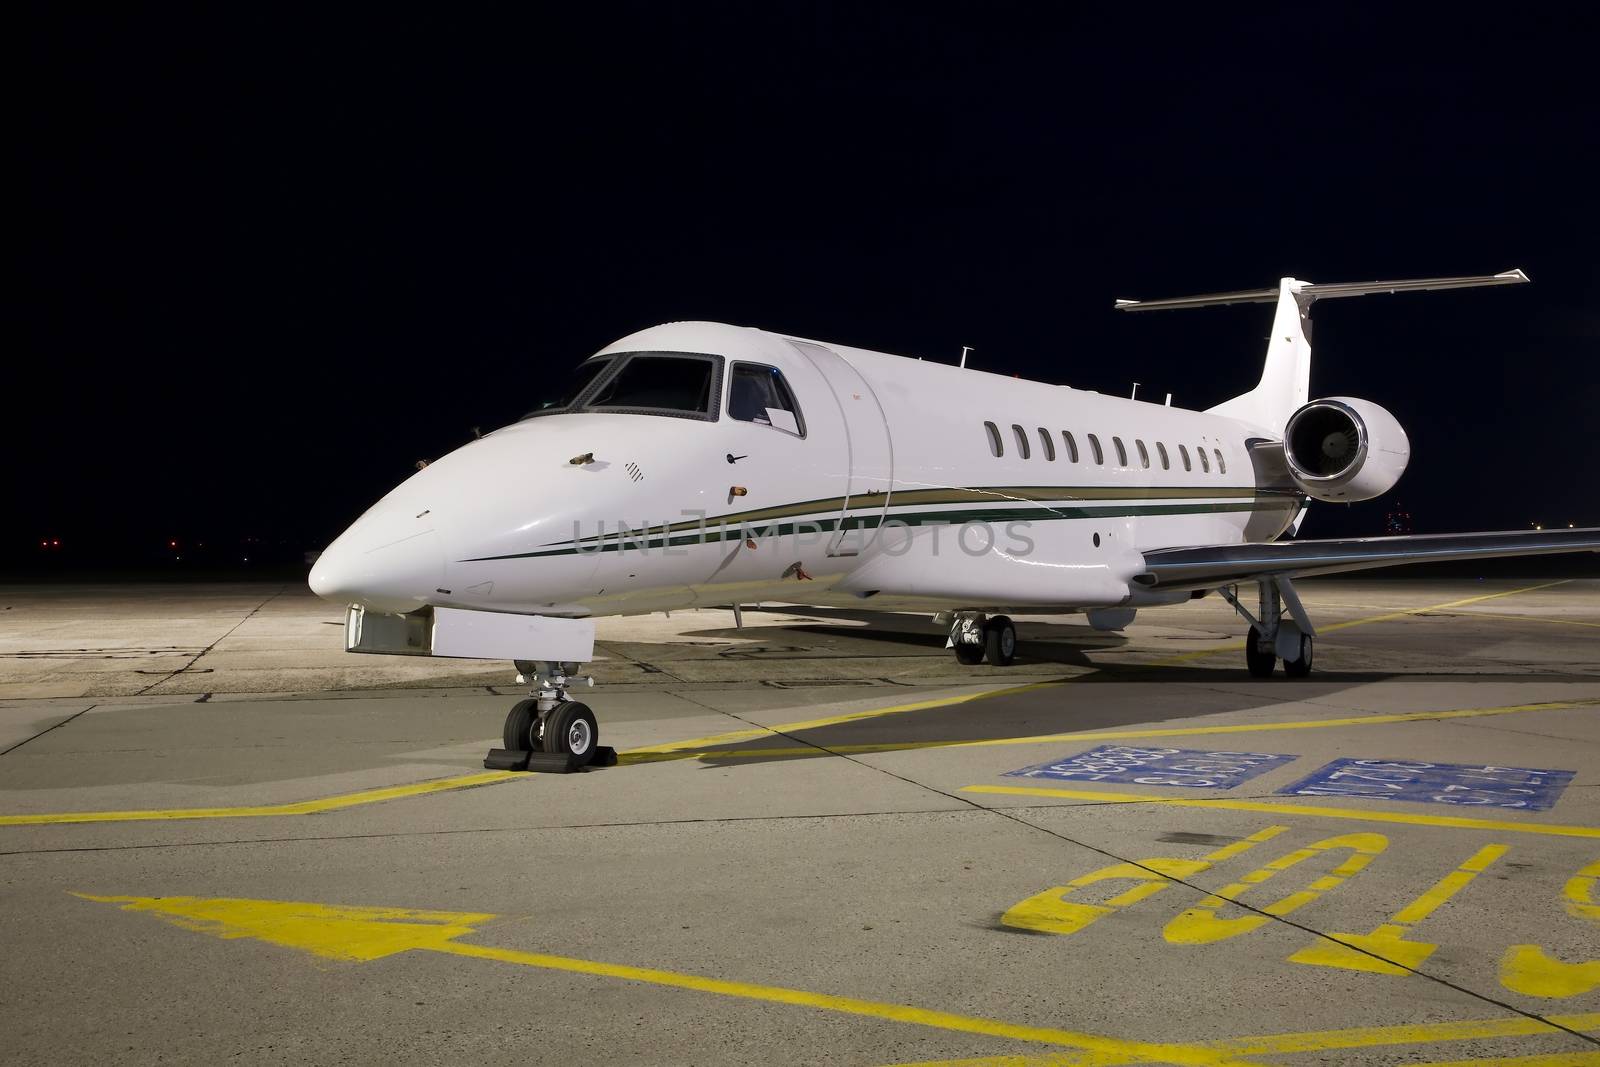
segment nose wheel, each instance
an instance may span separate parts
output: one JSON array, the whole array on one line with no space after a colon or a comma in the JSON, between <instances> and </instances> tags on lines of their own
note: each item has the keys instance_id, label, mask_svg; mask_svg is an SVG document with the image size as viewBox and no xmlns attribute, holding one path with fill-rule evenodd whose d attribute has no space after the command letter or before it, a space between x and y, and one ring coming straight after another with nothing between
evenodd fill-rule
<instances>
[{"instance_id":1,"label":"nose wheel","mask_svg":"<svg viewBox=\"0 0 1600 1067\"><path fill-rule=\"evenodd\" d=\"M565 701L558 705L545 720L542 741L543 752L568 755L580 766L586 766L595 755L599 734L597 722L591 709L585 704L574 701Z\"/></svg>"},{"instance_id":2,"label":"nose wheel","mask_svg":"<svg viewBox=\"0 0 1600 1067\"><path fill-rule=\"evenodd\" d=\"M519 680L534 682L535 694L516 703L507 714L501 739L505 748L491 749L483 764L490 769L525 770L563 773L577 771L591 765L609 766L617 763L614 749L599 745L599 726L591 707L567 697L567 688L575 679L567 673L565 664L519 664Z\"/></svg>"}]
</instances>

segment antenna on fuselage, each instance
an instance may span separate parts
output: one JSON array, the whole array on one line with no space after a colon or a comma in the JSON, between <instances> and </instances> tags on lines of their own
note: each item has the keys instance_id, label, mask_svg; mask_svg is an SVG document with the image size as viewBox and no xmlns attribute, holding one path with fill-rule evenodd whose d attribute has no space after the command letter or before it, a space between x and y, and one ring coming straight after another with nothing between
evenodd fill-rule
<instances>
[{"instance_id":1,"label":"antenna on fuselage","mask_svg":"<svg viewBox=\"0 0 1600 1067\"><path fill-rule=\"evenodd\" d=\"M964 369L969 352L972 350L971 346L962 346L962 352L958 366L963 369Z\"/></svg>"},{"instance_id":2,"label":"antenna on fuselage","mask_svg":"<svg viewBox=\"0 0 1600 1067\"><path fill-rule=\"evenodd\" d=\"M1137 399L1137 391L1141 383L1135 381L1132 384L1132 390L1130 395L1130 399Z\"/></svg>"}]
</instances>

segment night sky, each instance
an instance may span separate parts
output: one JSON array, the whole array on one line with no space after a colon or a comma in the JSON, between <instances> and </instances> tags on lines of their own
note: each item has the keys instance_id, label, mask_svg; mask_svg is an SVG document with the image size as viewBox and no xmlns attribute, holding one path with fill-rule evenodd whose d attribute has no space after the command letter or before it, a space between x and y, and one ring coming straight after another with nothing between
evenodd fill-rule
<instances>
[{"instance_id":1,"label":"night sky","mask_svg":"<svg viewBox=\"0 0 1600 1067\"><path fill-rule=\"evenodd\" d=\"M1330 282L1526 269L1533 286L1319 303L1311 395L1356 394L1390 407L1410 432L1415 457L1397 492L1370 505L1314 507L1303 537L1375 533L1398 500L1421 532L1600 523L1600 103L1595 24L1581 6L1509 5L1484 18L1459 5L1229 9L1069 11L1066 5L607 5L498 8L451 16L235 6L95 15L52 4L14 18L9 39L13 149L6 359L5 551L10 565L39 560L39 540L61 538L79 563L155 552L170 539L230 545L254 536L291 558L322 545L413 467L527 411L540 381L625 333L662 321L704 317L951 362L970 344L973 366L1125 395L1131 382L1202 408L1250 387L1259 372L1271 307L1116 315L1112 300L1267 286L1283 275Z\"/></svg>"}]
</instances>

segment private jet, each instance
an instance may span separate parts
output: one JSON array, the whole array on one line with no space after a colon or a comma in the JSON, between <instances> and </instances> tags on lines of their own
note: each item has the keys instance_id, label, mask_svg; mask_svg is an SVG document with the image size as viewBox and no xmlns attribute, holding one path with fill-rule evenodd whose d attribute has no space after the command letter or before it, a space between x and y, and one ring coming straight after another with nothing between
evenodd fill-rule
<instances>
[{"instance_id":1,"label":"private jet","mask_svg":"<svg viewBox=\"0 0 1600 1067\"><path fill-rule=\"evenodd\" d=\"M1218 594L1244 619L1248 673L1303 678L1311 672L1316 631L1293 585L1299 577L1416 562L1600 550L1600 529L1537 530L1331 540L1294 540L1310 501L1355 502L1388 493L1406 469L1411 445L1397 418L1373 400L1344 396L1310 399L1310 310L1318 299L1526 283L1524 272L1332 285L1285 278L1274 288L1115 304L1128 313L1257 302L1277 305L1262 372L1255 388L1206 410L1190 410L710 321L652 326L609 345L551 384L527 416L427 464L370 508L318 557L308 579L315 594L346 607L345 642L349 652L512 660L531 693L507 714L503 753L554 755L575 770L602 752L594 712L570 695L593 656L594 618L764 602L933 614L961 664L1010 665L1018 642L1010 614L1084 614L1095 629L1122 630L1140 609Z\"/></svg>"}]
</instances>

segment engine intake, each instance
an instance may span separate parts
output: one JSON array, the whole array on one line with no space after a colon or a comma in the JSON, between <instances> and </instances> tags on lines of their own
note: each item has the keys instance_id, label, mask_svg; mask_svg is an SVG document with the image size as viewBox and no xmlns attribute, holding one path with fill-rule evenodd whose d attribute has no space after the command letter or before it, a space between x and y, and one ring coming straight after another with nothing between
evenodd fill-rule
<instances>
[{"instance_id":1,"label":"engine intake","mask_svg":"<svg viewBox=\"0 0 1600 1067\"><path fill-rule=\"evenodd\" d=\"M1375 403L1357 398L1337 397L1312 401L1293 413L1285 428L1285 457L1296 485L1311 498L1326 501L1363 501L1384 494L1398 482L1409 460L1409 438L1392 414Z\"/></svg>"}]
</instances>

